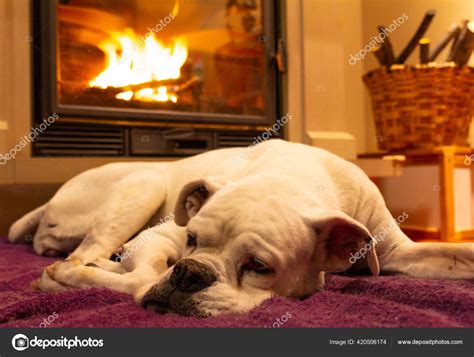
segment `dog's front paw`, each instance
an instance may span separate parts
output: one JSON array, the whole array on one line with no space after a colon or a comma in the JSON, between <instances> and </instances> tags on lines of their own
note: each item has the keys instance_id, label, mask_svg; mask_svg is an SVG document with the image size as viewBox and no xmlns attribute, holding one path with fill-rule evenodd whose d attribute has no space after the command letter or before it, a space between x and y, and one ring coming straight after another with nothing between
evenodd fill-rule
<instances>
[{"instance_id":1,"label":"dog's front paw","mask_svg":"<svg viewBox=\"0 0 474 357\"><path fill-rule=\"evenodd\" d=\"M49 277L53 281L67 287L77 287L74 282L76 281L81 269L84 267L79 259L73 258L63 261L56 262L46 268L45 272Z\"/></svg>"},{"instance_id":2,"label":"dog's front paw","mask_svg":"<svg viewBox=\"0 0 474 357\"><path fill-rule=\"evenodd\" d=\"M47 292L58 292L67 290L67 286L56 281L52 279L45 269L40 277L40 278L33 282L31 284L32 289Z\"/></svg>"}]
</instances>

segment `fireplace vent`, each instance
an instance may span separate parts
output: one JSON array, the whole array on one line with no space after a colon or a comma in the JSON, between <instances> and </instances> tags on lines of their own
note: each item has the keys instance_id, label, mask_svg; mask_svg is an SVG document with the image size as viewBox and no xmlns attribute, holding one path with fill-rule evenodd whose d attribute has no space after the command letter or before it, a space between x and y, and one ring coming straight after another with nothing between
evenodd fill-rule
<instances>
[{"instance_id":1,"label":"fireplace vent","mask_svg":"<svg viewBox=\"0 0 474 357\"><path fill-rule=\"evenodd\" d=\"M56 123L38 136L35 142L34 147L35 154L43 156L117 156L125 154L125 131L121 128L117 128L94 126L65 125Z\"/></svg>"},{"instance_id":2,"label":"fireplace vent","mask_svg":"<svg viewBox=\"0 0 474 357\"><path fill-rule=\"evenodd\" d=\"M256 131L254 133L253 131L245 132L240 131L234 133L230 132L224 133L219 133L217 139L218 143L217 148L233 147L246 147L252 144L260 133Z\"/></svg>"}]
</instances>

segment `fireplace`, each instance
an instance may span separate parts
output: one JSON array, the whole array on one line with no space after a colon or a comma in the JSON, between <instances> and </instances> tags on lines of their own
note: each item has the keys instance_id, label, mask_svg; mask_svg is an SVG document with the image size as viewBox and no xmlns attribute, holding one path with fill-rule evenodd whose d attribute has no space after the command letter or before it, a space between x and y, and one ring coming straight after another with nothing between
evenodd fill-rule
<instances>
[{"instance_id":1,"label":"fireplace","mask_svg":"<svg viewBox=\"0 0 474 357\"><path fill-rule=\"evenodd\" d=\"M278 10L273 1L259 0L65 0L49 1L33 0L34 107L33 122L38 123L55 112L59 117L56 123L38 137L34 145L34 155L66 156L109 155L125 156L142 155L187 155L225 146L248 145L267 127L273 125L280 115L280 72L284 70L283 41L279 39Z\"/></svg>"}]
</instances>

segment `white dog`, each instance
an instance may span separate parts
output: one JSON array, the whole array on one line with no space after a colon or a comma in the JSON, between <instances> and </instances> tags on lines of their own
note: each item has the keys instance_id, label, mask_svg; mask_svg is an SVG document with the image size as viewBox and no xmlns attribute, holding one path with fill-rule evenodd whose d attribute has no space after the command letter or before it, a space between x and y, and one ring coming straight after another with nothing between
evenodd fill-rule
<instances>
[{"instance_id":1,"label":"white dog","mask_svg":"<svg viewBox=\"0 0 474 357\"><path fill-rule=\"evenodd\" d=\"M169 163L120 163L107 165L83 173L66 183L48 203L23 217L10 228L9 239L13 242L23 241L25 236L34 234L33 246L38 254L54 255L60 252L72 252L68 260L54 264L46 269L38 283L42 290L59 290L71 287L105 287L133 294L144 305L160 311L172 310L185 315L205 316L247 311L273 295L305 297L324 287L324 272L342 272L353 266L368 267L376 275L379 271L401 273L421 278L474 279L474 244L415 243L403 234L386 207L379 191L363 172L354 165L321 149L279 140L272 140L250 148L224 149ZM373 238L382 230L389 232L375 245ZM121 263L108 260L117 251L121 253ZM165 218L168 222L156 225Z\"/></svg>"}]
</instances>

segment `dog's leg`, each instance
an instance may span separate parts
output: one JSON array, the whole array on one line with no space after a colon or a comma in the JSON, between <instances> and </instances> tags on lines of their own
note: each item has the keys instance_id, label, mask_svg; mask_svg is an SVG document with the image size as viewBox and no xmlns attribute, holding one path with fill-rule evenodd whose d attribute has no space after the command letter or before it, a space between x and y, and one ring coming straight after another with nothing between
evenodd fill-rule
<instances>
[{"instance_id":1,"label":"dog's leg","mask_svg":"<svg viewBox=\"0 0 474 357\"><path fill-rule=\"evenodd\" d=\"M113 196L109 198L101 216L97 217L91 228L84 239L68 259L78 260L84 264L93 263L101 258L107 259L123 244L142 228L158 209L164 201L166 196L166 183L163 177L153 172L142 173L135 175L131 175L116 184ZM51 287L58 287L50 282L51 273L47 278L43 272L39 283L40 287L45 286L47 291ZM52 265L64 264L62 262L58 262Z\"/></svg>"},{"instance_id":2,"label":"dog's leg","mask_svg":"<svg viewBox=\"0 0 474 357\"><path fill-rule=\"evenodd\" d=\"M420 278L437 279L474 279L474 243L426 243L404 242L386 255L382 260L381 269L386 272L397 272Z\"/></svg>"},{"instance_id":3,"label":"dog's leg","mask_svg":"<svg viewBox=\"0 0 474 357\"><path fill-rule=\"evenodd\" d=\"M376 243L375 247L382 272L394 272L421 278L446 279L474 279L474 244L464 243L415 243L404 234L399 225L409 218L409 214L405 212L395 219L391 215L386 207L381 195L373 184L366 184L369 189L362 204L365 209L361 212L362 220L370 231Z\"/></svg>"},{"instance_id":4,"label":"dog's leg","mask_svg":"<svg viewBox=\"0 0 474 357\"><path fill-rule=\"evenodd\" d=\"M123 244L139 231L157 211L164 201L166 196L166 183L164 177L160 176L153 172L145 173L142 172L137 175L131 175L117 184L114 194L108 201L106 206L103 211L103 215L97 217L89 232L76 250L71 254L71 258L76 258L80 260L85 264L93 262L99 258L108 258Z\"/></svg>"},{"instance_id":5,"label":"dog's leg","mask_svg":"<svg viewBox=\"0 0 474 357\"><path fill-rule=\"evenodd\" d=\"M46 269L46 272L56 283L63 284L69 288L105 288L130 294L133 294L140 287L151 282L158 280L161 272L146 265L140 267L132 271L121 274L104 270L98 267L86 266L82 265L80 261L76 259L72 259L59 264L53 264Z\"/></svg>"},{"instance_id":6,"label":"dog's leg","mask_svg":"<svg viewBox=\"0 0 474 357\"><path fill-rule=\"evenodd\" d=\"M43 290L47 290L51 287L55 290L63 286L75 288L103 287L127 293L132 294L140 287L158 281L161 274L169 269L170 265L181 257L185 238L185 230L176 226L173 222L145 230L131 242L137 245L138 249L121 264L101 259L87 266L78 259L72 258L64 262L58 262L45 268L49 279L44 279L47 284ZM48 280L56 282L58 286L51 285ZM117 271L125 271L127 266L130 271L122 273ZM101 269L100 266L104 266L107 270ZM118 264L122 268L117 268Z\"/></svg>"},{"instance_id":7,"label":"dog's leg","mask_svg":"<svg viewBox=\"0 0 474 357\"><path fill-rule=\"evenodd\" d=\"M46 268L39 282L40 289L46 291L56 291L64 288L104 287L133 294L135 288L157 281L159 276L164 272L182 256L186 240L186 230L171 221L146 230L124 246L126 250L121 256L121 263L114 262L101 257L86 265L80 260L74 257L62 262L57 262Z\"/></svg>"}]
</instances>

